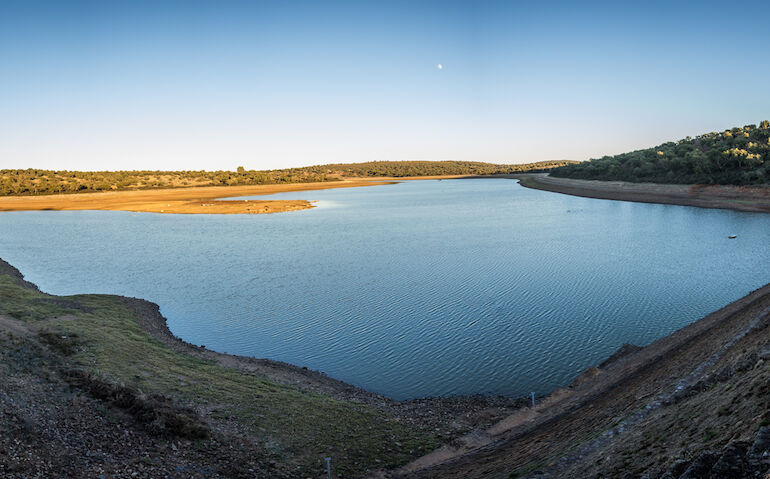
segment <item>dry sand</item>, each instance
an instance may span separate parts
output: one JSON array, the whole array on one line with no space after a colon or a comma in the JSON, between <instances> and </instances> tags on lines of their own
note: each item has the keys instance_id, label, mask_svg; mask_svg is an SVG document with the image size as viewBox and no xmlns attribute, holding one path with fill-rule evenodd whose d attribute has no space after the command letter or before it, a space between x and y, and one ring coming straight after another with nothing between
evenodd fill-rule
<instances>
[{"instance_id":1,"label":"dry sand","mask_svg":"<svg viewBox=\"0 0 770 479\"><path fill-rule=\"evenodd\" d=\"M16 196L0 197L0 211L59 210L115 210L139 212L192 214L247 214L270 213L307 209L314 206L307 200L220 200L216 198L259 195L267 195L276 193L349 187L368 186L390 183L385 180L361 180L356 179L331 182L261 185L198 187L170 189L142 190L36 196Z\"/></svg>"},{"instance_id":2,"label":"dry sand","mask_svg":"<svg viewBox=\"0 0 770 479\"><path fill-rule=\"evenodd\" d=\"M770 188L729 186L676 185L580 180L552 177L543 173L488 176L428 176L401 178L387 177L353 178L330 182L234 186L217 186L123 191L35 196L12 196L0 197L0 211L59 210L113 210L160 213L201 214L250 214L271 213L300 210L315 207L309 200L221 200L217 198L263 195L288 192L380 185L412 180L476 178L482 177L519 179L522 186L554 192L593 198L731 209L741 211L770 212Z\"/></svg>"},{"instance_id":3,"label":"dry sand","mask_svg":"<svg viewBox=\"0 0 770 479\"><path fill-rule=\"evenodd\" d=\"M221 200L217 198L264 195L288 192L392 184L398 181L430 179L449 179L463 177L459 176L427 176L404 178L382 177L344 179L339 181L262 185L216 186L163 189L131 190L89 193L30 196L10 196L0 197L0 211L67 210L114 210L140 212L190 214L250 214L273 213L306 209L315 207L309 200Z\"/></svg>"}]
</instances>

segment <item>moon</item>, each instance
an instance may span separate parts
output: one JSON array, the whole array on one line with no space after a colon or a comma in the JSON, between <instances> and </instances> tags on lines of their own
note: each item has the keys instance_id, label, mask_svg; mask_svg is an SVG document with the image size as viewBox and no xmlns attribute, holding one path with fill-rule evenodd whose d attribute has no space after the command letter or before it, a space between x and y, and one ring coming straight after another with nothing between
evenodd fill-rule
<instances>
[{"instance_id":1,"label":"moon","mask_svg":"<svg viewBox=\"0 0 770 479\"><path fill-rule=\"evenodd\" d=\"M443 70L444 66L443 68L443 64L439 63L438 65L437 63L437 67L439 70Z\"/></svg>"}]
</instances>

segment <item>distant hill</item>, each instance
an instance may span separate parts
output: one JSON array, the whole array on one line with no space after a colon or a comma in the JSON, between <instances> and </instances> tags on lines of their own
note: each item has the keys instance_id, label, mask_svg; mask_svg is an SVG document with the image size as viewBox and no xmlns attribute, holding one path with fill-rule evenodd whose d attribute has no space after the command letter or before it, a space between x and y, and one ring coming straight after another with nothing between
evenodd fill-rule
<instances>
[{"instance_id":1,"label":"distant hill","mask_svg":"<svg viewBox=\"0 0 770 479\"><path fill-rule=\"evenodd\" d=\"M765 120L758 125L748 125L720 132L707 133L694 138L688 137L677 142L668 142L656 147L613 156L608 156L576 164L561 167L551 172L552 176L580 179L613 180L660 183L758 185L770 183L770 121Z\"/></svg>"},{"instance_id":2,"label":"distant hill","mask_svg":"<svg viewBox=\"0 0 770 479\"><path fill-rule=\"evenodd\" d=\"M380 161L374 162L347 164L335 164L276 170L246 170L240 166L236 171L109 171L90 172L31 169L0 170L0 196L17 195L34 195L140 189L165 188L200 186L247 185L335 181L343 177L361 177L384 176L401 177L451 175L485 175L545 171L575 162L563 161L550 161L526 164L505 165L477 162L443 161L400 161L394 162Z\"/></svg>"},{"instance_id":3,"label":"distant hill","mask_svg":"<svg viewBox=\"0 0 770 479\"><path fill-rule=\"evenodd\" d=\"M577 163L573 161L547 161L524 164L495 164L479 162L445 161L379 161L372 162L349 164L334 164L310 167L306 168L320 173L338 175L349 177L375 177L380 176L399 177L422 176L458 175L491 175L546 171L562 166Z\"/></svg>"}]
</instances>

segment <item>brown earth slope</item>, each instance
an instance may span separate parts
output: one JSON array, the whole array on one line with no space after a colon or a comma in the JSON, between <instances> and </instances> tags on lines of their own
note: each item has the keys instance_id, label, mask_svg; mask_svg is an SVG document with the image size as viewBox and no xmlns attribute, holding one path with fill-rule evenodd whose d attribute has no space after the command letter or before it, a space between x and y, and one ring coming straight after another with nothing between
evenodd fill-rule
<instances>
[{"instance_id":1,"label":"brown earth slope","mask_svg":"<svg viewBox=\"0 0 770 479\"><path fill-rule=\"evenodd\" d=\"M530 188L585 197L627 201L728 209L751 212L770 212L770 187L745 187L726 185L687 185L640 183L633 183L614 181L583 180L555 177L542 173L515 175L510 176L520 179L520 185Z\"/></svg>"}]
</instances>

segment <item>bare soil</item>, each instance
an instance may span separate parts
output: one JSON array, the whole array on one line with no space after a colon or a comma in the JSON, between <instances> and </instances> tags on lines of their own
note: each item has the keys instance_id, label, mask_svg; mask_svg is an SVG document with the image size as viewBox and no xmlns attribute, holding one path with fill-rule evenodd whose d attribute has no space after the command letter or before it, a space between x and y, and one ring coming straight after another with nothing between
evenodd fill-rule
<instances>
[{"instance_id":1,"label":"bare soil","mask_svg":"<svg viewBox=\"0 0 770 479\"><path fill-rule=\"evenodd\" d=\"M604 199L651 203L670 204L710 208L717 208L753 212L770 212L770 187L746 187L727 185L682 185L643 183L633 183L614 181L583 180L553 177L545 173L535 174L509 175L520 180L520 184L526 187L577 196Z\"/></svg>"}]
</instances>

